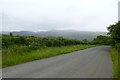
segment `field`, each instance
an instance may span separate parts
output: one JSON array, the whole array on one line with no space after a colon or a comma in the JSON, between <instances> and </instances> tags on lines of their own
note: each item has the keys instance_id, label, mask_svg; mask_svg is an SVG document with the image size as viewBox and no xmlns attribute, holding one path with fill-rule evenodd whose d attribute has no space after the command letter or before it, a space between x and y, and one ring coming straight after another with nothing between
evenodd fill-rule
<instances>
[{"instance_id":1,"label":"field","mask_svg":"<svg viewBox=\"0 0 120 80\"><path fill-rule=\"evenodd\" d=\"M43 38L31 36L12 36L12 35L11 33L9 37L9 35L6 36L2 36L2 67L6 67L14 65L23 63L35 60L46 58L59 55L64 54L78 50L80 50L85 49L90 47L94 47L96 45L92 45L89 41L85 40L81 41L80 40L68 39L61 37L47 37Z\"/></svg>"},{"instance_id":2,"label":"field","mask_svg":"<svg viewBox=\"0 0 120 80\"><path fill-rule=\"evenodd\" d=\"M30 52L26 52L22 54L16 54L18 53L14 54L7 54L3 55L2 60L3 58L3 63L2 67L6 67L14 65L23 63L35 60L46 58L59 55L64 54L75 51L80 50L86 49L87 48L94 47L94 45L71 45L73 46L68 46L54 47L49 47L40 49Z\"/></svg>"},{"instance_id":3,"label":"field","mask_svg":"<svg viewBox=\"0 0 120 80\"><path fill-rule=\"evenodd\" d=\"M0 68L2 68L2 51L0 49Z\"/></svg>"},{"instance_id":4,"label":"field","mask_svg":"<svg viewBox=\"0 0 120 80\"><path fill-rule=\"evenodd\" d=\"M120 62L120 53L118 53L118 51L114 48L112 48L112 55L113 67L113 74L114 78L119 78L120 80L120 64L119 66Z\"/></svg>"},{"instance_id":5,"label":"field","mask_svg":"<svg viewBox=\"0 0 120 80\"><path fill-rule=\"evenodd\" d=\"M0 34L0 68L2 68L2 46L1 48L2 44L2 36Z\"/></svg>"}]
</instances>

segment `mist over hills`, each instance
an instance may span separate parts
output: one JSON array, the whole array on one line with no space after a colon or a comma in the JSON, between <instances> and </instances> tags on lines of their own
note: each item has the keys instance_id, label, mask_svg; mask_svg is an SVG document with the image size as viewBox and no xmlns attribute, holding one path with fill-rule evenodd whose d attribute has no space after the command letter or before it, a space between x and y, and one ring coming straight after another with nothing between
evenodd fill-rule
<instances>
[{"instance_id":1,"label":"mist over hills","mask_svg":"<svg viewBox=\"0 0 120 80\"><path fill-rule=\"evenodd\" d=\"M81 40L86 39L90 41L92 40L99 35L107 35L107 32L96 32L84 31L70 30L50 30L48 31L41 31L37 32L27 31L12 31L12 34L16 36L29 36L44 37L60 37L60 36L65 38L74 39ZM10 31L3 31L2 34L5 35L9 35Z\"/></svg>"}]
</instances>

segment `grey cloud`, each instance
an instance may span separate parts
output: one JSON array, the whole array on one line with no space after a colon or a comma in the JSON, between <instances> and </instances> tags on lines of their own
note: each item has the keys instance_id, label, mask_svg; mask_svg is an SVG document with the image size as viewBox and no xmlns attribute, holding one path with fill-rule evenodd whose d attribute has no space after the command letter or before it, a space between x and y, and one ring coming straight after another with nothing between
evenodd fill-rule
<instances>
[{"instance_id":1,"label":"grey cloud","mask_svg":"<svg viewBox=\"0 0 120 80\"><path fill-rule=\"evenodd\" d=\"M101 0L62 0L4 0L4 6L3 25L3 30L22 30L35 31L40 30L61 29L68 29L70 28L79 30L96 31L106 31L106 26L113 23L117 21L117 5L110 4L113 3L117 3L118 0L105 0L107 1ZM94 1L95 3L93 3Z\"/></svg>"}]
</instances>

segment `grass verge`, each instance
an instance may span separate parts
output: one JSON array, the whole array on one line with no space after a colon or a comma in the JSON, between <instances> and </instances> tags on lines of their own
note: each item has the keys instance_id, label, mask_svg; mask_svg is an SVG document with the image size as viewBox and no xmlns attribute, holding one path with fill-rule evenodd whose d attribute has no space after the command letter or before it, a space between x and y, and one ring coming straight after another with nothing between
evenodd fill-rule
<instances>
[{"instance_id":1,"label":"grass verge","mask_svg":"<svg viewBox=\"0 0 120 80\"><path fill-rule=\"evenodd\" d=\"M41 59L55 56L68 53L71 52L79 50L82 50L88 48L96 46L94 45L71 45L73 46L69 46L55 47L49 47L37 50L30 52L26 52L23 54L16 54L18 53L14 54L7 54L2 56L2 66L3 68L6 67L19 64L27 62Z\"/></svg>"},{"instance_id":2,"label":"grass verge","mask_svg":"<svg viewBox=\"0 0 120 80\"><path fill-rule=\"evenodd\" d=\"M2 50L0 48L0 70L2 67Z\"/></svg>"},{"instance_id":3,"label":"grass verge","mask_svg":"<svg viewBox=\"0 0 120 80\"><path fill-rule=\"evenodd\" d=\"M120 80L120 64L119 66L120 60L120 53L118 53L118 51L114 48L112 48L112 54L111 58L112 56L113 66L113 77L115 78L119 78Z\"/></svg>"}]
</instances>

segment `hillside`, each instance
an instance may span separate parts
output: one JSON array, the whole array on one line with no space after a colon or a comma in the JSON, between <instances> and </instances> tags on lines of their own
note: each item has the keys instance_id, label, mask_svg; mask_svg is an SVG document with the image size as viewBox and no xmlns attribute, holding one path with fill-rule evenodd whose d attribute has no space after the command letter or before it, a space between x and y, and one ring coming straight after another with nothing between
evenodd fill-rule
<instances>
[{"instance_id":1,"label":"hillside","mask_svg":"<svg viewBox=\"0 0 120 80\"><path fill-rule=\"evenodd\" d=\"M74 39L80 40L87 39L90 41L94 39L93 38L97 37L99 35L107 35L107 32L94 32L84 31L70 30L51 30L47 31L43 31L37 32L23 31L18 31L14 32L16 31L12 32L13 35L22 36L29 36L44 37L51 37L49 36L53 37L56 37L61 36L65 38ZM2 34L7 35L11 32L4 32L3 30Z\"/></svg>"}]
</instances>

